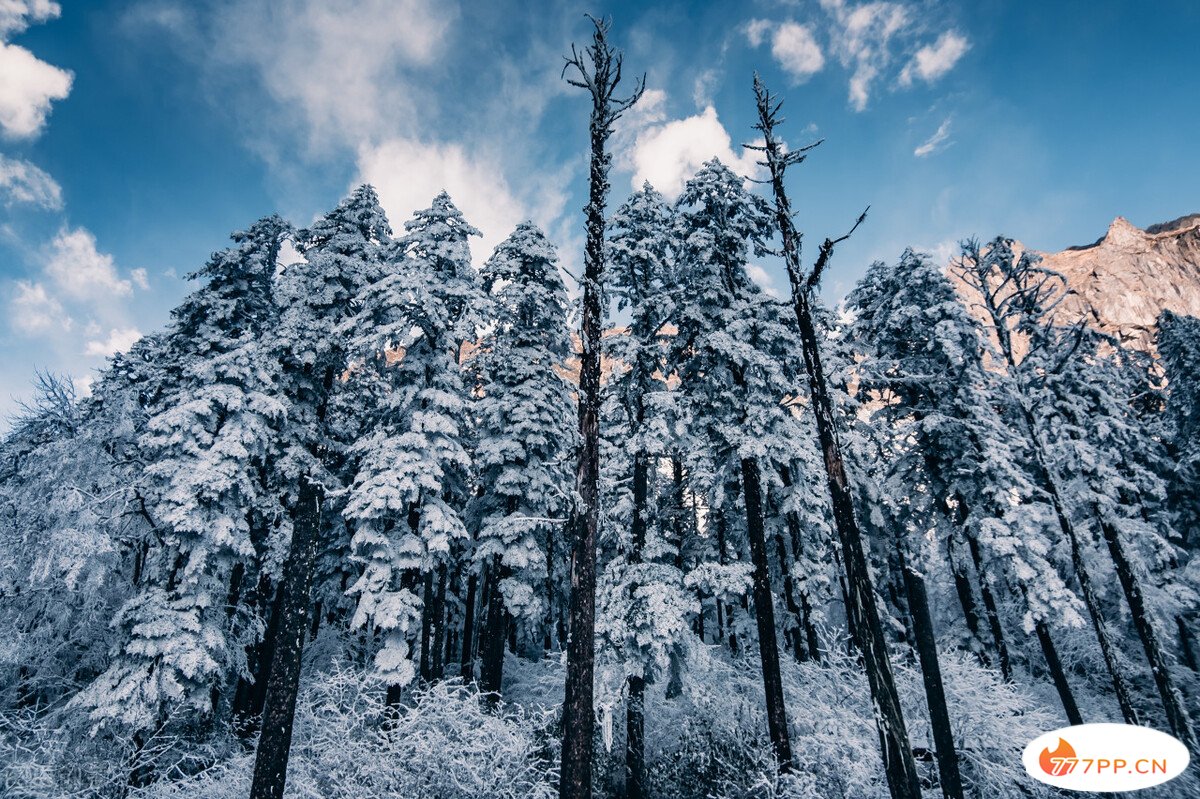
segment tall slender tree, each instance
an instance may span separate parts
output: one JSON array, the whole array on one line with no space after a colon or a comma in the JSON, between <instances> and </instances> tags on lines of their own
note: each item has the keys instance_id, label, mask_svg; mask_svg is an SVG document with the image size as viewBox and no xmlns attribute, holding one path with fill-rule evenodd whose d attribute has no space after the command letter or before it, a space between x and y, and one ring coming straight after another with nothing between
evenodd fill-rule
<instances>
[{"instance_id":1,"label":"tall slender tree","mask_svg":"<svg viewBox=\"0 0 1200 799\"><path fill-rule=\"evenodd\" d=\"M499 246L482 268L483 285L494 305L494 323L473 360L482 394L476 409L479 428L475 462L480 489L472 507L479 529L475 558L488 568L489 598L482 639L481 689L495 696L501 689L505 633L511 620L519 621L539 648L548 632L544 628L556 588L554 564L547 559L556 536L561 536L570 512L573 487L571 461L576 453L577 430L573 422L571 386L559 372L572 349L567 322L568 296L558 270L555 248L535 225L525 221Z\"/></svg>"},{"instance_id":2,"label":"tall slender tree","mask_svg":"<svg viewBox=\"0 0 1200 799\"><path fill-rule=\"evenodd\" d=\"M755 284L747 272L748 258L764 254L772 220L766 202L745 190L744 181L717 160L706 163L686 185L678 203L678 294L672 319L679 330L671 347L670 372L677 374L692 410L693 436L712 442L721 486L740 481L745 509L746 533L753 566L753 596L769 731L780 770L790 770L792 758L780 669L765 525L763 463L777 463L787 459L797 423L784 402L797 386L788 359L795 337L781 306ZM733 491L714 503L729 515Z\"/></svg>"},{"instance_id":3,"label":"tall slender tree","mask_svg":"<svg viewBox=\"0 0 1200 799\"><path fill-rule=\"evenodd\" d=\"M764 154L775 203L775 222L782 237L782 252L789 279L794 313L798 324L819 442L823 453L835 525L840 540L846 579L848 618L864 664L872 694L889 789L893 799L920 799L920 784L888 654L860 530L854 511L852 494L843 459L836 422L821 359L820 343L813 311L814 296L836 244L848 238L865 218L865 210L849 233L835 239L825 239L813 267L806 272L801 263L801 235L796 229L784 181L787 168L801 163L815 144L789 152L775 133L781 103L771 95L756 74L754 86L759 121L755 127L763 133L764 145L753 147Z\"/></svg>"},{"instance_id":4,"label":"tall slender tree","mask_svg":"<svg viewBox=\"0 0 1200 799\"><path fill-rule=\"evenodd\" d=\"M572 549L570 614L560 791L562 799L586 799L591 796L596 558L596 543L599 524L600 477L599 444L601 327L603 319L602 297L605 266L605 208L610 186L611 155L606 149L616 121L643 96L644 79L638 81L628 98L615 96L622 78L622 56L608 41L610 22L593 18L592 44L580 52L574 47L562 70L569 84L588 91L592 104L589 127L590 158L589 200L585 210L587 234L582 287L581 349L579 397L579 427L581 443L576 488L580 503Z\"/></svg>"},{"instance_id":5,"label":"tall slender tree","mask_svg":"<svg viewBox=\"0 0 1200 799\"><path fill-rule=\"evenodd\" d=\"M278 281L277 296L282 309L278 331L282 391L290 407L288 431L278 469L295 483L295 492L290 504L291 540L284 562L270 632L274 650L268 672L264 709L251 789L251 799L283 799L304 641L309 626L310 594L322 523L322 507L328 490L337 487L345 446L329 423L329 407L348 364L348 344L342 322L354 315L362 291L379 273L382 247L390 240L391 231L374 189L366 184L295 238L305 259L286 268Z\"/></svg>"},{"instance_id":6,"label":"tall slender tree","mask_svg":"<svg viewBox=\"0 0 1200 799\"><path fill-rule=\"evenodd\" d=\"M663 328L672 314L669 293L673 286L672 240L673 212L663 197L647 183L618 209L611 220L611 272L608 288L617 300L617 310L629 312L629 325L606 339L608 354L615 364L605 391L614 400L615 436L625 457L616 460L629 463L631 486L627 503L619 503L621 527L628 519L628 541L621 540L625 558L614 557L606 570L607 606L601 614L601 637L615 648L627 689L626 712L625 795L631 799L646 797L644 710L646 684L681 649L690 605L676 558L680 541L669 542L662 511L656 512L655 468L670 452L673 415L667 383Z\"/></svg>"}]
</instances>

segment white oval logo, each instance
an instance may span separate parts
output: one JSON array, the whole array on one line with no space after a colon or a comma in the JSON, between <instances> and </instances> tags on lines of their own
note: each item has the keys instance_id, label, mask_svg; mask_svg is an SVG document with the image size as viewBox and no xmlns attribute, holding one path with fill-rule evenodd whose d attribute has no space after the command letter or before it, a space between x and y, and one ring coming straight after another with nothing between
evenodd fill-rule
<instances>
[{"instance_id":1,"label":"white oval logo","mask_svg":"<svg viewBox=\"0 0 1200 799\"><path fill-rule=\"evenodd\" d=\"M1191 759L1186 747L1171 735L1146 727L1109 723L1095 723L1062 728L1040 735L1025 747L1022 760L1028 774L1041 782L1068 790L1102 792L1131 791L1159 785L1183 773Z\"/></svg>"}]
</instances>

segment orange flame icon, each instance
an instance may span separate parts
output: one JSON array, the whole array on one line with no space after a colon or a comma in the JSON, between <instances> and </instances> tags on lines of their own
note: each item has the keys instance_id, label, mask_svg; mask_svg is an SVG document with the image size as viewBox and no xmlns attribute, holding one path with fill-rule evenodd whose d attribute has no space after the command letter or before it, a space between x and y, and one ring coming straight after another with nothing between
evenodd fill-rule
<instances>
[{"instance_id":1,"label":"orange flame icon","mask_svg":"<svg viewBox=\"0 0 1200 799\"><path fill-rule=\"evenodd\" d=\"M1047 748L1043 750L1039 758L1039 763L1043 771L1052 776L1062 776L1071 770L1072 762L1076 757L1076 752L1070 744L1060 737L1057 748L1053 751Z\"/></svg>"}]
</instances>

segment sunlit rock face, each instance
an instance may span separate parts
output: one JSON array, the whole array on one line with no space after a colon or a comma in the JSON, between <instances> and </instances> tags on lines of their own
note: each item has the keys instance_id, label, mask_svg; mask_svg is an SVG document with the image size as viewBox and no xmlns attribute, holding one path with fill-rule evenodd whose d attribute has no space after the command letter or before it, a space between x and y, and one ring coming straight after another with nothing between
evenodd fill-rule
<instances>
[{"instance_id":1,"label":"sunlit rock face","mask_svg":"<svg viewBox=\"0 0 1200 799\"><path fill-rule=\"evenodd\" d=\"M1104 237L1093 244L1044 255L1043 265L1063 274L1074 292L1062 305L1063 313L1073 318L1083 318L1097 328L1117 336L1127 346L1148 351L1153 349L1155 321L1163 310L1200 317L1200 214L1194 214L1142 230L1121 217L1114 219Z\"/></svg>"}]
</instances>

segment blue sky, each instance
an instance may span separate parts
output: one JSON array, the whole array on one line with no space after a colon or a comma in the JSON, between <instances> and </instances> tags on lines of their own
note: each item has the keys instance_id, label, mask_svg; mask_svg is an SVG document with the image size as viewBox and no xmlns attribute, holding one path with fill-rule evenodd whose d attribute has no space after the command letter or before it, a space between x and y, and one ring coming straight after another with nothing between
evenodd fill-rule
<instances>
[{"instance_id":1,"label":"blue sky","mask_svg":"<svg viewBox=\"0 0 1200 799\"><path fill-rule=\"evenodd\" d=\"M1118 213L1143 226L1200 210L1200 106L1194 100L1200 72L1195 40L1200 4L1193 2L974 2L813 0L793 2L533 3L450 0L151 0L72 2L0 0L0 418L12 412L37 367L65 372L84 383L110 352L163 325L187 286L183 277L225 244L228 233L276 210L303 225L364 179L376 183L395 227L445 187L486 237L475 249L479 259L520 220L534 218L561 245L564 267L574 272L581 259L586 167L586 100L559 79L562 52L589 36L584 11L614 16L613 40L625 50L628 73L647 72L648 93L615 136L614 204L646 177L670 193L704 160L715 155L750 173L739 143L753 139L750 79L755 68L787 101L787 135L793 143L827 139L792 180L792 190L811 252L823 236L842 231L866 204L872 208L867 224L836 256L824 288L833 301L876 259L893 259L909 244L945 255L957 238L1005 233L1046 251L1095 240ZM782 288L775 264L763 263L759 279Z\"/></svg>"}]
</instances>

